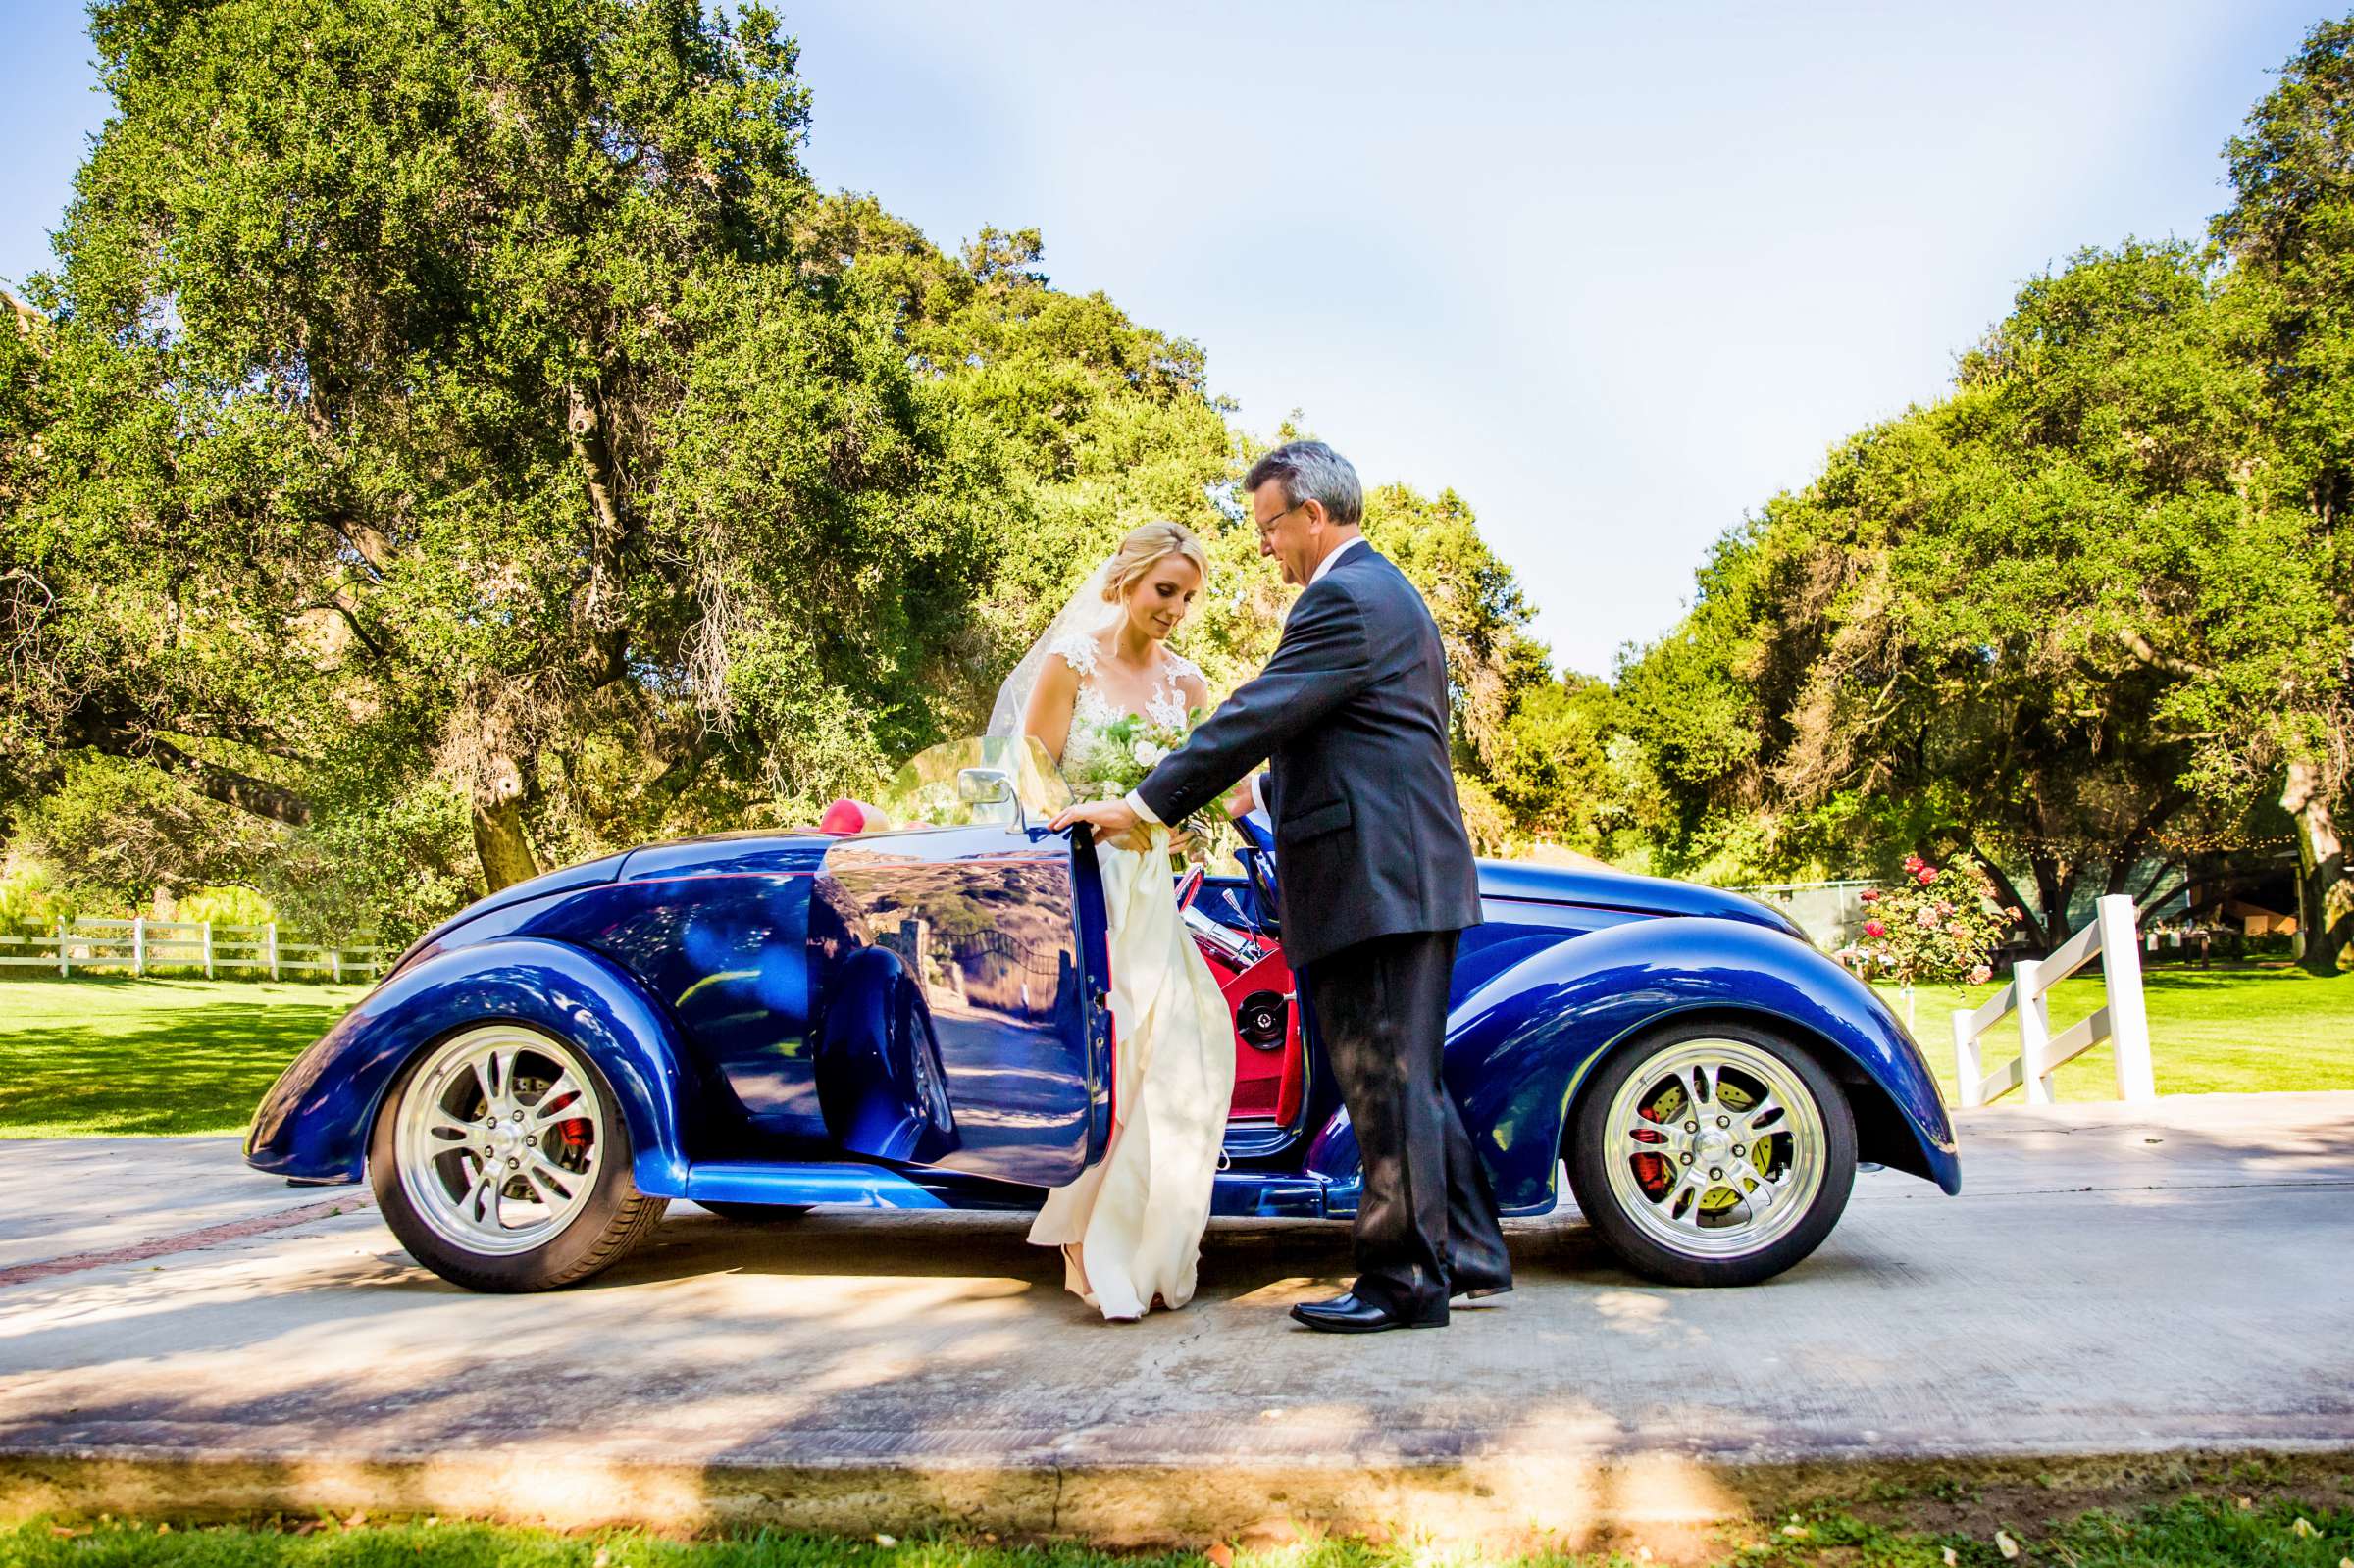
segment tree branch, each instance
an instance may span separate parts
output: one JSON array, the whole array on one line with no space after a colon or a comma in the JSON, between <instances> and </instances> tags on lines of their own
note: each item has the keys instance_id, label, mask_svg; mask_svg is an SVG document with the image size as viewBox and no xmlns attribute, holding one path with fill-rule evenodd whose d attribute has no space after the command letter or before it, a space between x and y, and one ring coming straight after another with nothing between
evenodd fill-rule
<instances>
[{"instance_id":1,"label":"tree branch","mask_svg":"<svg viewBox=\"0 0 2354 1568\"><path fill-rule=\"evenodd\" d=\"M2195 678L2213 675L2212 668L2161 652L2137 630L2126 628L2117 633L2119 640L2134 659L2145 666L2179 676Z\"/></svg>"}]
</instances>

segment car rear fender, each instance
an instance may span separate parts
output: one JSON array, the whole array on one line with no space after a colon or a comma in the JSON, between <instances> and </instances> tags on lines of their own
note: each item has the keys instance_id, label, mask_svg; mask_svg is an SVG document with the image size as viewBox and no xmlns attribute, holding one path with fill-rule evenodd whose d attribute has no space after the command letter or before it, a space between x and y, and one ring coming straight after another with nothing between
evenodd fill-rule
<instances>
[{"instance_id":1,"label":"car rear fender","mask_svg":"<svg viewBox=\"0 0 2354 1568\"><path fill-rule=\"evenodd\" d=\"M1555 1172L1575 1093L1603 1055L1670 1018L1704 1012L1776 1027L1806 1047L1847 1087L1856 1112L1861 1157L1928 1178L1950 1193L1960 1187L1953 1128L1927 1065L1893 1014L1854 976L1794 938L1755 924L1713 918L1659 918L1564 937L1490 978L1451 1009L1445 1072L1475 1144L1486 1162L1503 1212L1542 1212L1553 1204ZM1311 1147L1307 1169L1338 1184L1354 1182L1358 1155L1342 1111Z\"/></svg>"},{"instance_id":2,"label":"car rear fender","mask_svg":"<svg viewBox=\"0 0 2354 1568\"><path fill-rule=\"evenodd\" d=\"M674 1023L626 972L595 953L542 938L511 937L438 953L415 963L373 991L282 1073L258 1109L244 1148L249 1165L302 1182L352 1182L362 1178L371 1128L395 1076L418 1052L461 1027L493 1019L518 1021L566 1040L592 1060L615 1091L632 1139L636 1185L648 1196L684 1196L688 1162L681 1136L695 1099Z\"/></svg>"}]
</instances>

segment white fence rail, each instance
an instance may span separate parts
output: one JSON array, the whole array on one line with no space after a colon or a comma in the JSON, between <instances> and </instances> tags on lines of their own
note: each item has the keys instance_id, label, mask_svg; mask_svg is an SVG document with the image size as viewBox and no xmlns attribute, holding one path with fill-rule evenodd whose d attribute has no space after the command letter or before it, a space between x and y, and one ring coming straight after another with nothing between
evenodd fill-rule
<instances>
[{"instance_id":1,"label":"white fence rail","mask_svg":"<svg viewBox=\"0 0 2354 1568\"><path fill-rule=\"evenodd\" d=\"M2095 920L2045 960L2018 960L2012 983L1974 1011L1953 1016L1959 1100L1964 1107L1982 1106L2022 1086L2028 1104L2053 1103L2052 1076L2058 1067L2106 1039L2112 1042L2118 1094L2129 1102L2157 1098L2142 985L2134 899L2117 894L2099 899ZM2097 957L2102 961L2106 999L2091 1015L2056 1035L2051 1030L2047 995L2052 987ZM2022 1048L2020 1057L1990 1076L1983 1072L1979 1042L1988 1031L2014 1011L2018 1012Z\"/></svg>"},{"instance_id":2,"label":"white fence rail","mask_svg":"<svg viewBox=\"0 0 2354 1568\"><path fill-rule=\"evenodd\" d=\"M274 981L288 973L323 974L334 981L378 977L386 965L383 947L284 942L275 922L258 926L137 919L60 920L47 932L0 932L0 967L53 968L63 977L77 970L125 969L141 976L156 968L200 968L209 979L225 969L265 973Z\"/></svg>"}]
</instances>

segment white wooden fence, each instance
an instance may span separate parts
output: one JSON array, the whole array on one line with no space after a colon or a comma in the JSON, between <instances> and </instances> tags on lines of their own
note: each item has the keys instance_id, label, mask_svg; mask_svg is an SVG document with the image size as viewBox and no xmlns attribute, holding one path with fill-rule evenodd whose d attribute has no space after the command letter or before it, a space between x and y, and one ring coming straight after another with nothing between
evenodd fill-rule
<instances>
[{"instance_id":1,"label":"white wooden fence","mask_svg":"<svg viewBox=\"0 0 2354 1568\"><path fill-rule=\"evenodd\" d=\"M2095 921L2046 959L2017 961L2012 983L1973 1012L1953 1016L1959 1096L1964 1107L1983 1105L2023 1085L2028 1104L2053 1103L2052 1074L2060 1066L2105 1039L2112 1041L2117 1088L2121 1099L2143 1102L2157 1098L2142 985L2134 899L2123 894L2099 899ZM2047 1007L2049 989L2097 957L2102 960L2106 1000L2089 1016L2054 1036ZM2019 1058L1990 1076L1983 1073L1979 1041L1994 1025L2016 1010L2023 1048Z\"/></svg>"},{"instance_id":2,"label":"white wooden fence","mask_svg":"<svg viewBox=\"0 0 2354 1568\"><path fill-rule=\"evenodd\" d=\"M384 948L282 942L277 923L252 925L138 919L61 919L47 932L0 932L0 967L53 968L63 977L77 970L125 969L141 976L156 968L200 968L208 979L223 970L261 972L276 980L287 973L323 974L334 981L377 977L386 965Z\"/></svg>"}]
</instances>

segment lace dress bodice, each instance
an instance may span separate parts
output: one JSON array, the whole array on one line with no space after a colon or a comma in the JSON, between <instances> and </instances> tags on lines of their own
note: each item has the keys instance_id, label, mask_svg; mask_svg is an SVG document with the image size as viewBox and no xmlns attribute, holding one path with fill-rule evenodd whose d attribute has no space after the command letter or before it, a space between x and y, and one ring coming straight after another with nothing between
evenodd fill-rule
<instances>
[{"instance_id":1,"label":"lace dress bodice","mask_svg":"<svg viewBox=\"0 0 2354 1568\"><path fill-rule=\"evenodd\" d=\"M1072 718L1073 731L1099 731L1131 716L1130 712L1107 697L1095 677L1100 653L1093 637L1083 633L1074 633L1055 640L1050 650L1064 658L1080 679ZM1199 667L1164 648L1160 679L1147 696L1141 716L1149 722L1183 732L1188 727L1189 707L1178 680L1186 675L1201 679Z\"/></svg>"}]
</instances>

